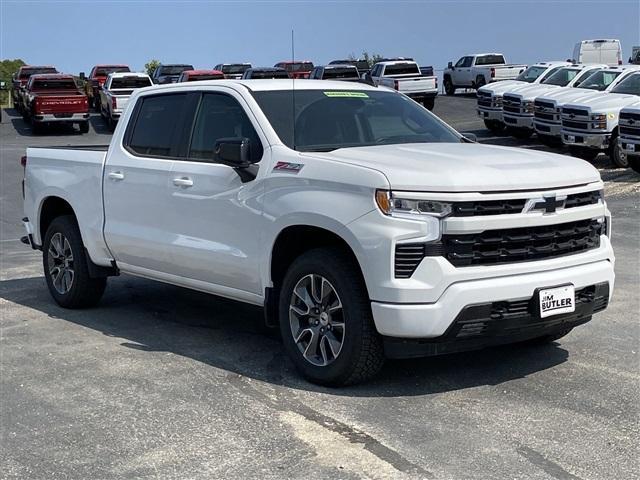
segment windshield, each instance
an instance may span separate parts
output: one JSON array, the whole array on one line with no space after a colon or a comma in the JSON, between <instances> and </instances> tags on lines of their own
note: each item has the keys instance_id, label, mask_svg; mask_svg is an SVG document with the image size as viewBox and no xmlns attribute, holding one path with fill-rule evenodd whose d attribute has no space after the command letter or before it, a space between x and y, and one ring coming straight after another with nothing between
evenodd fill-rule
<instances>
[{"instance_id":1,"label":"windshield","mask_svg":"<svg viewBox=\"0 0 640 480\"><path fill-rule=\"evenodd\" d=\"M501 55L485 55L483 56L476 57L476 65L490 65L505 64L505 58Z\"/></svg>"},{"instance_id":2,"label":"windshield","mask_svg":"<svg viewBox=\"0 0 640 480\"><path fill-rule=\"evenodd\" d=\"M143 77L130 76L126 77L112 78L110 88L113 89L133 89L146 87L152 85L152 84L149 78Z\"/></svg>"},{"instance_id":3,"label":"windshield","mask_svg":"<svg viewBox=\"0 0 640 480\"><path fill-rule=\"evenodd\" d=\"M549 85L565 86L571 82L576 76L580 71L580 69L568 68L561 68L556 72L552 75L545 79L543 83Z\"/></svg>"},{"instance_id":4,"label":"windshield","mask_svg":"<svg viewBox=\"0 0 640 480\"><path fill-rule=\"evenodd\" d=\"M436 117L414 101L396 93L380 91L296 90L294 99L290 90L257 91L252 94L283 143L291 148L300 151L329 151L341 148L410 143L460 143L461 137L454 131ZM295 143L294 140L294 115L295 117Z\"/></svg>"},{"instance_id":5,"label":"windshield","mask_svg":"<svg viewBox=\"0 0 640 480\"><path fill-rule=\"evenodd\" d=\"M515 80L531 83L535 81L541 75L546 71L547 67L537 66L531 66L521 73Z\"/></svg>"},{"instance_id":6,"label":"windshield","mask_svg":"<svg viewBox=\"0 0 640 480\"><path fill-rule=\"evenodd\" d=\"M34 80L31 88L33 91L48 90L62 90L77 91L77 86L72 78L67 79L44 79Z\"/></svg>"},{"instance_id":7,"label":"windshield","mask_svg":"<svg viewBox=\"0 0 640 480\"><path fill-rule=\"evenodd\" d=\"M111 73L118 72L130 72L130 71L129 67L125 66L110 66L106 67L101 67L96 69L95 72L95 76L102 76L106 77L107 76Z\"/></svg>"},{"instance_id":8,"label":"windshield","mask_svg":"<svg viewBox=\"0 0 640 480\"><path fill-rule=\"evenodd\" d=\"M170 76L180 75L184 71L189 70L193 70L193 66L189 65L179 65L177 66L161 66L160 68L159 75Z\"/></svg>"},{"instance_id":9,"label":"windshield","mask_svg":"<svg viewBox=\"0 0 640 480\"><path fill-rule=\"evenodd\" d=\"M244 73L247 69L251 68L251 65L247 64L230 64L228 65L223 65L222 68L222 72L226 74L240 74Z\"/></svg>"},{"instance_id":10,"label":"windshield","mask_svg":"<svg viewBox=\"0 0 640 480\"><path fill-rule=\"evenodd\" d=\"M359 79L358 72L356 68L325 68L322 79Z\"/></svg>"},{"instance_id":11,"label":"windshield","mask_svg":"<svg viewBox=\"0 0 640 480\"><path fill-rule=\"evenodd\" d=\"M600 91L604 90L619 76L621 72L600 70L592 74L588 77L580 84L578 88L595 90Z\"/></svg>"},{"instance_id":12,"label":"windshield","mask_svg":"<svg viewBox=\"0 0 640 480\"><path fill-rule=\"evenodd\" d=\"M640 96L640 73L636 73L629 76L624 79L610 91L613 93L637 95Z\"/></svg>"},{"instance_id":13,"label":"windshield","mask_svg":"<svg viewBox=\"0 0 640 480\"><path fill-rule=\"evenodd\" d=\"M19 79L28 79L31 75L38 74L45 74L54 73L52 74L58 73L56 68L50 67L37 67L33 68L23 68L20 72Z\"/></svg>"}]
</instances>

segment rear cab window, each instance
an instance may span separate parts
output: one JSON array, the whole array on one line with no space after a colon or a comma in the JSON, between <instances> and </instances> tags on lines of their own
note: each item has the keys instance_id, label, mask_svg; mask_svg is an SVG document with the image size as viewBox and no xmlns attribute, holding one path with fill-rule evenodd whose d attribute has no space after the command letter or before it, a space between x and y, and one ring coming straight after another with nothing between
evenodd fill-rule
<instances>
[{"instance_id":1,"label":"rear cab window","mask_svg":"<svg viewBox=\"0 0 640 480\"><path fill-rule=\"evenodd\" d=\"M403 63L399 64L394 64L386 65L384 72L384 76L401 75L420 75L420 71L417 64L413 63Z\"/></svg>"},{"instance_id":2,"label":"rear cab window","mask_svg":"<svg viewBox=\"0 0 640 480\"><path fill-rule=\"evenodd\" d=\"M32 78L30 85L30 89L33 91L44 91L51 90L76 92L78 88L73 78L43 79Z\"/></svg>"},{"instance_id":3,"label":"rear cab window","mask_svg":"<svg viewBox=\"0 0 640 480\"><path fill-rule=\"evenodd\" d=\"M503 55L483 55L476 57L475 65L481 66L482 65L497 65L506 63Z\"/></svg>"}]
</instances>

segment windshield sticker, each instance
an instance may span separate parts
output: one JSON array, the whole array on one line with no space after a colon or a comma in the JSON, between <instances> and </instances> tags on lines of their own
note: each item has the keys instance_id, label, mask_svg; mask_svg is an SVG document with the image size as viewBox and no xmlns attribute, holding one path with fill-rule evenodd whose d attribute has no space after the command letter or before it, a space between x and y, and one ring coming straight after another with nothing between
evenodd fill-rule
<instances>
[{"instance_id":1,"label":"windshield sticker","mask_svg":"<svg viewBox=\"0 0 640 480\"><path fill-rule=\"evenodd\" d=\"M370 98L365 92L351 91L324 91L325 96L333 98Z\"/></svg>"}]
</instances>

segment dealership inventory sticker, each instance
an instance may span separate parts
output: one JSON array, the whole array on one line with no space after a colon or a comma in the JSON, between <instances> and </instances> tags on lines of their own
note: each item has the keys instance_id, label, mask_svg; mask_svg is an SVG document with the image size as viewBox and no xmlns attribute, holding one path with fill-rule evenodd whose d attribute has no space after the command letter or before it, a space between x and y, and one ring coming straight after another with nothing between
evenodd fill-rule
<instances>
[{"instance_id":1,"label":"dealership inventory sticker","mask_svg":"<svg viewBox=\"0 0 640 480\"><path fill-rule=\"evenodd\" d=\"M363 92L353 91L324 91L325 96L329 97L352 98L370 98L367 94Z\"/></svg>"}]
</instances>

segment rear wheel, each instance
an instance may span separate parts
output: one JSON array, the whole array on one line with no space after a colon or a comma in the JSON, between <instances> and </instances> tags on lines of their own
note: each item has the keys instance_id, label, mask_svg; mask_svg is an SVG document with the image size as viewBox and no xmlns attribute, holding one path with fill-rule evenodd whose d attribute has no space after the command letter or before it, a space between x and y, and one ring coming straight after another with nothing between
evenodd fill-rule
<instances>
[{"instance_id":1,"label":"rear wheel","mask_svg":"<svg viewBox=\"0 0 640 480\"><path fill-rule=\"evenodd\" d=\"M533 134L534 132L532 129L519 127L507 127L508 133L514 137L521 139L526 139L530 138Z\"/></svg>"},{"instance_id":2,"label":"rear wheel","mask_svg":"<svg viewBox=\"0 0 640 480\"><path fill-rule=\"evenodd\" d=\"M627 153L627 157L629 164L629 166L635 171L640 174L640 155L628 155Z\"/></svg>"},{"instance_id":3,"label":"rear wheel","mask_svg":"<svg viewBox=\"0 0 640 480\"><path fill-rule=\"evenodd\" d=\"M485 118L484 123L487 129L493 132L498 132L502 131L506 127L504 123L498 120L490 120L486 119Z\"/></svg>"},{"instance_id":4,"label":"rear wheel","mask_svg":"<svg viewBox=\"0 0 640 480\"><path fill-rule=\"evenodd\" d=\"M384 364L384 353L381 339L374 326L368 295L358 267L352 258L341 249L333 248L309 250L295 260L286 273L280 293L279 309L280 329L286 351L298 370L311 382L331 386L338 386L357 383L372 378Z\"/></svg>"},{"instance_id":5,"label":"rear wheel","mask_svg":"<svg viewBox=\"0 0 640 480\"><path fill-rule=\"evenodd\" d=\"M445 77L444 81L444 85L445 93L448 95L454 95L456 90L456 88L453 84L450 77Z\"/></svg>"},{"instance_id":6,"label":"rear wheel","mask_svg":"<svg viewBox=\"0 0 640 480\"><path fill-rule=\"evenodd\" d=\"M66 215L55 218L47 230L43 244L43 264L45 277L48 288L55 301L61 306L67 308L80 308L89 307L97 304L102 296L106 286L106 278L91 278L89 274L87 259L78 226L74 216Z\"/></svg>"},{"instance_id":7,"label":"rear wheel","mask_svg":"<svg viewBox=\"0 0 640 480\"><path fill-rule=\"evenodd\" d=\"M478 75L476 78L475 84L475 88L477 89L482 87L482 86L486 85L486 81L483 75Z\"/></svg>"},{"instance_id":8,"label":"rear wheel","mask_svg":"<svg viewBox=\"0 0 640 480\"><path fill-rule=\"evenodd\" d=\"M542 134L538 133L537 136L538 140L543 144L550 147L560 147L562 146L562 142L560 138L555 136Z\"/></svg>"},{"instance_id":9,"label":"rear wheel","mask_svg":"<svg viewBox=\"0 0 640 480\"><path fill-rule=\"evenodd\" d=\"M431 111L434 109L435 103L435 97L431 97L424 99L423 103L424 107Z\"/></svg>"},{"instance_id":10,"label":"rear wheel","mask_svg":"<svg viewBox=\"0 0 640 480\"><path fill-rule=\"evenodd\" d=\"M617 133L615 133L611 139L611 144L609 148L609 156L612 162L617 166L623 168L629 168L629 162L628 155L623 151L621 142Z\"/></svg>"},{"instance_id":11,"label":"rear wheel","mask_svg":"<svg viewBox=\"0 0 640 480\"><path fill-rule=\"evenodd\" d=\"M107 120L108 128L112 133L115 129L117 124L116 120L115 122L111 116L112 115L107 114Z\"/></svg>"},{"instance_id":12,"label":"rear wheel","mask_svg":"<svg viewBox=\"0 0 640 480\"><path fill-rule=\"evenodd\" d=\"M87 121L83 122L82 121L79 125L80 132L84 134L88 133L89 131L89 122Z\"/></svg>"},{"instance_id":13,"label":"rear wheel","mask_svg":"<svg viewBox=\"0 0 640 480\"><path fill-rule=\"evenodd\" d=\"M600 152L599 150L583 147L574 146L570 146L569 149L570 154L575 157L580 158L587 161L593 161L598 156Z\"/></svg>"}]
</instances>

